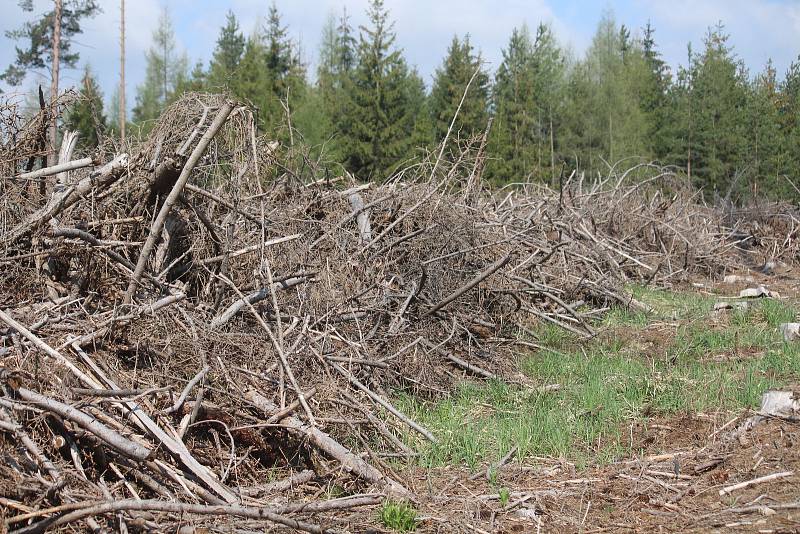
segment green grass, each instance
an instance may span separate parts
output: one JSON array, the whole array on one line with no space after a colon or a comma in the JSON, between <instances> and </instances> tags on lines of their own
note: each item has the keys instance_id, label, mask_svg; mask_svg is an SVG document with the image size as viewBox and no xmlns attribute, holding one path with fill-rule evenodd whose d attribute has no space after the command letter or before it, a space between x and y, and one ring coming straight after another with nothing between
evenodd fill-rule
<instances>
[{"instance_id":1,"label":"green grass","mask_svg":"<svg viewBox=\"0 0 800 534\"><path fill-rule=\"evenodd\" d=\"M378 513L380 522L386 527L396 532L412 532L416 530L417 522L417 512L407 501L400 502L387 500L382 503Z\"/></svg>"},{"instance_id":2,"label":"green grass","mask_svg":"<svg viewBox=\"0 0 800 534\"><path fill-rule=\"evenodd\" d=\"M635 289L635 297L653 307L656 312L648 315L613 309L597 326L609 331L589 342L581 341L560 329L547 325L535 331L539 344L553 349L519 355L520 370L538 384L561 384L561 390L545 392L499 382L463 384L452 396L435 403L425 403L408 396L399 396L397 406L433 432L440 441L437 445L425 444L410 434L405 437L418 448L422 465L432 467L456 463L472 468L499 459L516 445L519 458L534 455L565 457L581 465L613 460L621 455L631 453L629 439L622 432L631 422L651 416L757 407L763 390L794 382L800 377L800 350L797 345L783 343L776 326L795 317L795 310L783 302L767 300L756 302L749 310L730 314L726 324L714 324L712 297ZM631 330L642 330L653 322L673 321L673 330L654 351L644 353ZM626 336L613 336L614 329L626 332Z\"/></svg>"}]
</instances>

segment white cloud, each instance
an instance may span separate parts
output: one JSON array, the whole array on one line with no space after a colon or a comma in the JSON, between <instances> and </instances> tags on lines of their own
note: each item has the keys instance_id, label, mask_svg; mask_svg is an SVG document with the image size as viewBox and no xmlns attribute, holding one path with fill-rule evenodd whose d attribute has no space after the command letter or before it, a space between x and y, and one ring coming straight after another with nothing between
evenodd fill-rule
<instances>
[{"instance_id":1,"label":"white cloud","mask_svg":"<svg viewBox=\"0 0 800 534\"><path fill-rule=\"evenodd\" d=\"M800 51L800 2L793 1L757 0L674 0L667 2L656 0L638 0L637 5L640 12L649 16L657 30L657 40L671 63L686 64L686 46L691 40L694 50L699 50L708 28L721 21L731 37L730 41L739 57L745 61L751 72L760 71L769 58L773 58L781 75L791 61Z\"/></svg>"}]
</instances>

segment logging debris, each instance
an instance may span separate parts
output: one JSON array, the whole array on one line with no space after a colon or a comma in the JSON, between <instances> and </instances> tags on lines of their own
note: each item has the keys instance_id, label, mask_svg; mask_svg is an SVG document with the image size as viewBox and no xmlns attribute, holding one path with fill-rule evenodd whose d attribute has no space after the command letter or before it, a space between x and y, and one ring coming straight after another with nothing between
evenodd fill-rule
<instances>
[{"instance_id":1,"label":"logging debris","mask_svg":"<svg viewBox=\"0 0 800 534\"><path fill-rule=\"evenodd\" d=\"M408 441L437 438L394 406L387 391L403 391L428 399L448 391L463 378L513 380L513 353L535 324L543 322L592 338L596 314L617 305L647 311L625 288L632 282L668 286L697 276L718 277L735 268L794 257L797 218L790 209L777 206L771 219L762 208L755 219L706 206L671 170L643 164L593 180L573 172L556 190L530 182L489 191L481 182L482 150L466 150L458 158L429 157L380 183L359 184L349 175L330 180L323 163L258 135L251 110L220 95L188 94L166 110L146 139L123 147L109 147L49 169L32 169L31 159L43 156L36 137L47 109L26 124L12 108L0 109L0 229L0 453L0 491L7 504L2 519L12 532L39 532L75 521L175 530L185 517L234 516L242 527L272 523L310 532L328 532L336 510L376 504L385 496L414 498L383 459L414 456ZM322 489L336 485L347 496L322 501Z\"/></svg>"}]
</instances>

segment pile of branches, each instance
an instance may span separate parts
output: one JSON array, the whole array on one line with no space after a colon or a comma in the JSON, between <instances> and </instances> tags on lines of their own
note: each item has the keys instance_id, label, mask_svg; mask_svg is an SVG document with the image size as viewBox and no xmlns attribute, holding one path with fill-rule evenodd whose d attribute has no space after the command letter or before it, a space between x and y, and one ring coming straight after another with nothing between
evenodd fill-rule
<instances>
[{"instance_id":1,"label":"pile of branches","mask_svg":"<svg viewBox=\"0 0 800 534\"><path fill-rule=\"evenodd\" d=\"M249 108L215 95L189 94L168 109L145 140L127 152L73 158L74 136L65 134L58 166L31 170L16 145L27 125L8 120L0 153L2 197L0 263L0 514L11 532L40 532L82 521L92 528L175 530L213 515L236 516L237 526L262 528L265 522L312 532L336 530L342 510L378 504L387 496L414 499L386 459L414 457L414 442L438 438L394 405L390 392L404 392L424 400L444 395L465 378L522 381L514 371L514 351L538 347L532 326L545 321L584 337L595 336L594 320L613 305L643 308L625 289L630 282L669 284L697 275L716 276L740 262L736 230L715 209L705 206L671 172L645 165L590 182L573 174L556 190L524 183L492 193L481 186L485 139L458 157L431 156L380 184L360 184L347 174L335 178L300 151L258 136ZM345 497L323 499L333 486Z\"/></svg>"}]
</instances>

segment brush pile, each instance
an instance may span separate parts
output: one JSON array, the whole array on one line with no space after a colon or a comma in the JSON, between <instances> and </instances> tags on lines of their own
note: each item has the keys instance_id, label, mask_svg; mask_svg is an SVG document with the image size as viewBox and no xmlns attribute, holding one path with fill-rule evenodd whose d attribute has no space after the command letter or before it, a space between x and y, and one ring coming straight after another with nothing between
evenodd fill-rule
<instances>
[{"instance_id":1,"label":"brush pile","mask_svg":"<svg viewBox=\"0 0 800 534\"><path fill-rule=\"evenodd\" d=\"M147 138L135 146L73 160L71 135L65 135L58 166L32 170L42 152L47 110L26 124L8 109L4 114L0 163L0 518L11 532L41 532L82 522L90 528L192 532L194 526L230 521L247 530L279 525L315 533L344 528L343 510L378 504L386 497L413 498L385 459L413 457L413 442L437 438L394 405L389 391L425 399L445 395L464 377L524 381L513 372L514 349L537 347L531 325L546 321L584 337L594 335L593 321L612 306L640 306L624 288L629 282L672 284L697 276L718 276L762 250L742 251L739 226L704 204L670 172L644 165L591 183L573 174L558 191L528 183L491 193L481 186L482 149L468 151L456 158L431 157L380 184L359 184L349 176L329 179L318 163L257 135L250 111L219 96L189 94L167 110Z\"/></svg>"}]
</instances>

